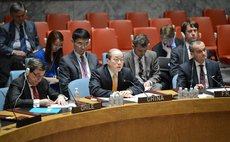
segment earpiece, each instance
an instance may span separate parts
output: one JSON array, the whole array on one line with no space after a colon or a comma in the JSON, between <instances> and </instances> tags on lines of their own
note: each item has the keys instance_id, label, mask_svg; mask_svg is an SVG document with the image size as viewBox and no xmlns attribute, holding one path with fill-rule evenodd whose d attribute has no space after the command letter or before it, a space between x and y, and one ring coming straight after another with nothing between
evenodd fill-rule
<instances>
[{"instance_id":1,"label":"earpiece","mask_svg":"<svg viewBox=\"0 0 230 142\"><path fill-rule=\"evenodd\" d=\"M30 68L26 68L25 72L26 76L29 75L30 71Z\"/></svg>"}]
</instances>

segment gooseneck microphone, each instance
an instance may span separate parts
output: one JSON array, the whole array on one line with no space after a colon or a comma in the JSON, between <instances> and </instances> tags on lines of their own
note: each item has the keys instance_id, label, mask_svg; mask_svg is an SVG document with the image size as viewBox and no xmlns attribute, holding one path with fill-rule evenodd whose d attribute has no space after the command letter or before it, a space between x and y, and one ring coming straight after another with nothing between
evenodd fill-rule
<instances>
[{"instance_id":1,"label":"gooseneck microphone","mask_svg":"<svg viewBox=\"0 0 230 142\"><path fill-rule=\"evenodd\" d=\"M213 78L211 79L213 80L219 85L227 91L228 91L226 87L214 78L216 76L214 75L209 77Z\"/></svg>"},{"instance_id":2,"label":"gooseneck microphone","mask_svg":"<svg viewBox=\"0 0 230 142\"><path fill-rule=\"evenodd\" d=\"M193 81L193 78L194 74L193 76L194 72L193 74L195 62L193 59L192 64L191 72L192 70L191 74L191 78L190 82L191 80L190 85L190 90L193 86L193 83L192 85Z\"/></svg>"},{"instance_id":3,"label":"gooseneck microphone","mask_svg":"<svg viewBox=\"0 0 230 142\"><path fill-rule=\"evenodd\" d=\"M141 92L148 98L149 97L145 92L145 91L141 89L141 88L131 81L129 80L124 79L123 81L126 82L130 83L134 86Z\"/></svg>"},{"instance_id":4,"label":"gooseneck microphone","mask_svg":"<svg viewBox=\"0 0 230 142\"><path fill-rule=\"evenodd\" d=\"M22 89L19 95L15 101L14 105L12 109L12 111L16 120L17 120L17 117L14 110L15 110L15 108L19 99L22 95L24 90L27 79L27 75L26 77L27 73L26 71L24 74L25 80L24 80Z\"/></svg>"},{"instance_id":5,"label":"gooseneck microphone","mask_svg":"<svg viewBox=\"0 0 230 142\"><path fill-rule=\"evenodd\" d=\"M73 99L76 105L76 106L80 106L79 105L72 92L69 88L68 86L68 90L69 94Z\"/></svg>"}]
</instances>

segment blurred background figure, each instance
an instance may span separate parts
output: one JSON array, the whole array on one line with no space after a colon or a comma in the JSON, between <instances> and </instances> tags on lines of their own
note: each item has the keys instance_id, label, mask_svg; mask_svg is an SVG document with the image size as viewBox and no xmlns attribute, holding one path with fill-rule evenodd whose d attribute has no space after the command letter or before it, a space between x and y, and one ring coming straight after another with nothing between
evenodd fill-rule
<instances>
[{"instance_id":1,"label":"blurred background figure","mask_svg":"<svg viewBox=\"0 0 230 142\"><path fill-rule=\"evenodd\" d=\"M63 35L58 31L52 31L49 35L47 39L47 41L45 49L41 49L37 52L35 53L34 57L39 59L46 65L47 69L45 74L45 78L50 84L52 88L59 92L60 92L59 88L58 71L60 60L63 55L62 46L63 48Z\"/></svg>"}]
</instances>

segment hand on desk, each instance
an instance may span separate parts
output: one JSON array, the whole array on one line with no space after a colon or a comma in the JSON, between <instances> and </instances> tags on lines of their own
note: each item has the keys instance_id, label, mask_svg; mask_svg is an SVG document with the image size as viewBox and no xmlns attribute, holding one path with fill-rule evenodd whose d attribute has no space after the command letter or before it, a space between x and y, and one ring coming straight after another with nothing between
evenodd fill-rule
<instances>
[{"instance_id":1,"label":"hand on desk","mask_svg":"<svg viewBox=\"0 0 230 142\"><path fill-rule=\"evenodd\" d=\"M62 106L67 105L67 103L64 96L63 95L59 95L57 99L56 99L54 103L57 104L62 105L64 105Z\"/></svg>"},{"instance_id":2,"label":"hand on desk","mask_svg":"<svg viewBox=\"0 0 230 142\"><path fill-rule=\"evenodd\" d=\"M126 98L130 98L133 97L132 92L130 90L126 90L124 91L120 91L120 95L121 95Z\"/></svg>"},{"instance_id":3,"label":"hand on desk","mask_svg":"<svg viewBox=\"0 0 230 142\"><path fill-rule=\"evenodd\" d=\"M39 104L40 102L40 106L51 106L49 105L54 104L54 102L52 100L48 99L40 99Z\"/></svg>"}]
</instances>

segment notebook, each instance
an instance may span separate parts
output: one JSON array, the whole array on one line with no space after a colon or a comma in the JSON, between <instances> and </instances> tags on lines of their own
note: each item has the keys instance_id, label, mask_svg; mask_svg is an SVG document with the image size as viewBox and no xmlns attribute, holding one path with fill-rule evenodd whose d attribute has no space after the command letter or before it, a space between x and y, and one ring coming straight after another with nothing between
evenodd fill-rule
<instances>
[{"instance_id":1,"label":"notebook","mask_svg":"<svg viewBox=\"0 0 230 142\"><path fill-rule=\"evenodd\" d=\"M170 58L162 57L158 57L158 63L160 67L160 70L163 71L169 71L170 62Z\"/></svg>"}]
</instances>

